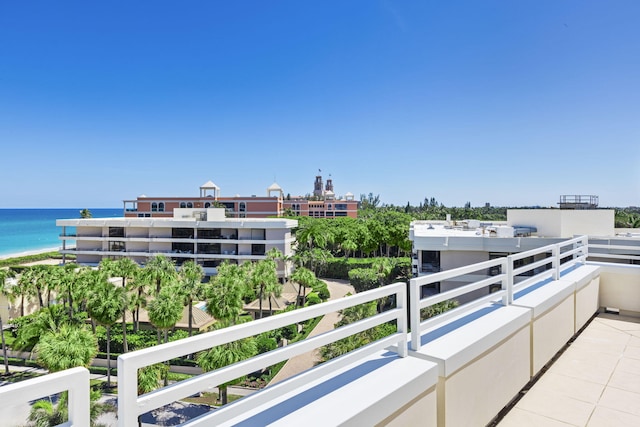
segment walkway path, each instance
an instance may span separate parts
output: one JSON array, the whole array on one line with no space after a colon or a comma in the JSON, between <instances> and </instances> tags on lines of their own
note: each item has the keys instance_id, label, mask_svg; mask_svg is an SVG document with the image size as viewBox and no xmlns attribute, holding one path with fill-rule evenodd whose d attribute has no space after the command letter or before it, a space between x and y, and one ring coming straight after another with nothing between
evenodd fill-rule
<instances>
[{"instance_id":1,"label":"walkway path","mask_svg":"<svg viewBox=\"0 0 640 427\"><path fill-rule=\"evenodd\" d=\"M274 384L297 374L316 365L320 360L318 349L294 357L289 360L272 380L269 385ZM326 282L330 293L330 300L342 298L349 293L354 294L355 292L352 286L345 280L335 280L321 279ZM339 313L335 312L326 314L308 336L310 337L315 336L333 329L335 324L339 319Z\"/></svg>"}]
</instances>

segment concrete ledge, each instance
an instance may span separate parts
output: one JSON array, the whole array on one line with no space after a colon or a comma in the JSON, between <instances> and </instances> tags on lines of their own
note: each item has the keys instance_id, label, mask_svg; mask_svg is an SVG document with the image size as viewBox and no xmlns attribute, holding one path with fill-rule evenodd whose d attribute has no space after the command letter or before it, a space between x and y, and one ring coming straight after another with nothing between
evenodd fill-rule
<instances>
[{"instance_id":1,"label":"concrete ledge","mask_svg":"<svg viewBox=\"0 0 640 427\"><path fill-rule=\"evenodd\" d=\"M434 338L424 343L419 351L410 353L409 355L438 363L439 380L438 381L438 426L472 426L485 425L506 405L515 397L520 389L529 381L530 361L530 328L531 310L525 308L510 306L496 306L483 307L479 311L484 315L474 317L472 313L452 321L452 325L465 319L464 324L455 326L442 335L440 330L451 325L445 325L432 331L427 331L423 336Z\"/></svg>"},{"instance_id":2,"label":"concrete ledge","mask_svg":"<svg viewBox=\"0 0 640 427\"><path fill-rule=\"evenodd\" d=\"M324 369L328 374L307 382L304 373L258 392L217 411L207 417L203 425L232 426L296 425L311 426L413 425L436 426L436 399L437 367L434 363L411 357L400 358L396 353L386 352L373 355L332 371L330 362L313 369ZM217 416L222 415L228 408L240 414L219 423ZM267 398L266 403L255 404ZM291 387L292 382L297 386Z\"/></svg>"},{"instance_id":3,"label":"concrete ledge","mask_svg":"<svg viewBox=\"0 0 640 427\"><path fill-rule=\"evenodd\" d=\"M553 357L566 343L573 336L575 329L575 283L570 281L558 280L540 287L518 299L514 300L514 305L531 310L532 317L531 322L531 337L532 341L531 352L531 361L530 376L535 376Z\"/></svg>"},{"instance_id":4,"label":"concrete ledge","mask_svg":"<svg viewBox=\"0 0 640 427\"><path fill-rule=\"evenodd\" d=\"M600 306L599 303L599 291L600 275L601 267L593 265L582 265L579 269L575 269L568 273L562 275L562 280L575 281L575 310L574 333L577 333L598 310Z\"/></svg>"}]
</instances>

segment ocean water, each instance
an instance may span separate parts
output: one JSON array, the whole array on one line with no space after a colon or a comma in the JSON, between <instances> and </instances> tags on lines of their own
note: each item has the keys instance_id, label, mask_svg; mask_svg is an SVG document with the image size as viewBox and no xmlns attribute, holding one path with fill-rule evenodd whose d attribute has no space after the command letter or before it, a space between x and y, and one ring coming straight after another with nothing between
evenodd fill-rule
<instances>
[{"instance_id":1,"label":"ocean water","mask_svg":"<svg viewBox=\"0 0 640 427\"><path fill-rule=\"evenodd\" d=\"M8 255L47 249L58 250L61 246L61 242L58 237L62 229L56 226L56 219L66 219L79 218L81 209L73 208L62 208L58 209L0 209L0 258ZM123 208L103 209L90 209L93 218L123 217Z\"/></svg>"}]
</instances>

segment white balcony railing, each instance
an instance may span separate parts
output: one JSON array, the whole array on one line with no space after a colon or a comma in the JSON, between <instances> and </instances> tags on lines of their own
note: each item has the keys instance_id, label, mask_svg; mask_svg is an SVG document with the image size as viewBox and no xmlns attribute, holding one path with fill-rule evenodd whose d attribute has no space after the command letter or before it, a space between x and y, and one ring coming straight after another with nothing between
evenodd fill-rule
<instances>
[{"instance_id":1,"label":"white balcony railing","mask_svg":"<svg viewBox=\"0 0 640 427\"><path fill-rule=\"evenodd\" d=\"M123 426L136 425L138 416L198 392L214 388L221 384L384 323L396 321L396 332L374 343L365 349L368 354L385 349L393 348L401 358L407 357L408 343L407 322L411 322L411 350L418 350L421 344L420 333L429 328L434 328L483 305L506 307L513 304L516 293L528 287L563 279L574 268L586 263L587 257L623 259L635 262L640 253L639 246L619 244L609 245L589 243L585 236L497 259L412 279L409 286L411 304L407 318L406 295L406 284L398 283L345 298L313 306L154 347L121 355L118 360L118 423ZM137 395L137 370L143 367L214 347L388 296L395 296L395 308L360 321L220 369L203 374L141 396ZM600 306L615 307L636 312L640 311L638 300L638 266L608 263L599 263L608 265L602 271L600 283ZM37 379L39 385L31 386L31 380L18 384L30 392L10 386L0 388L1 406L28 401L66 389L75 390L70 393L70 413L74 414L74 425L85 425L76 410L88 405L88 385L76 386L58 376L49 375ZM420 322L420 311L437 303L480 293L485 293L453 310ZM426 298L421 298L421 287L445 281L468 283ZM243 406L234 404L225 407L223 413L236 417ZM266 392L253 401L264 403L274 395ZM319 367L310 369L308 378L313 379L316 371L321 371ZM351 356L356 360L363 357L363 351L357 351ZM191 423L205 425L207 421L195 419ZM625 298L617 298L623 288ZM283 387L288 393L295 389ZM488 272L499 273L492 276Z\"/></svg>"},{"instance_id":2,"label":"white balcony railing","mask_svg":"<svg viewBox=\"0 0 640 427\"><path fill-rule=\"evenodd\" d=\"M396 322L396 333L379 340L369 346L370 353L392 346L396 347L400 356L405 357L407 353L406 286L403 282L333 301L234 326L173 342L121 355L118 359L118 423L123 426L135 425L139 415L163 406L204 390L215 388L219 385L298 355L305 353L376 326L392 321ZM188 379L164 388L139 396L137 390L137 373L138 369L178 357L194 353L327 314L372 301L394 295L397 307L374 316L254 357L250 359Z\"/></svg>"},{"instance_id":3,"label":"white balcony railing","mask_svg":"<svg viewBox=\"0 0 640 427\"><path fill-rule=\"evenodd\" d=\"M50 374L13 384L0 387L0 401L3 408L7 408L50 396L61 392L68 391L68 422L62 425L83 427L90 425L90 377L89 372L86 368L78 367L72 369Z\"/></svg>"},{"instance_id":4,"label":"white balcony railing","mask_svg":"<svg viewBox=\"0 0 640 427\"><path fill-rule=\"evenodd\" d=\"M583 236L556 244L550 245L501 258L411 279L410 284L410 296L411 349L415 351L419 350L421 346L420 336L425 330L447 322L452 318L472 309L488 303L498 301L505 306L513 303L514 294L516 290L525 288L534 283L549 279L557 280L560 276L561 271L580 263L586 262L588 249L587 238ZM496 284L500 284L500 290L486 295L427 320L421 321L420 314L421 310L439 303L459 297L483 289L487 289ZM461 279L475 273L484 272L499 266L501 273L425 298L421 298L421 290L423 286L454 279ZM542 259L516 268L517 262L534 257L542 257ZM533 273L527 279L517 282L516 277L528 273ZM573 257L562 265L561 258Z\"/></svg>"}]
</instances>

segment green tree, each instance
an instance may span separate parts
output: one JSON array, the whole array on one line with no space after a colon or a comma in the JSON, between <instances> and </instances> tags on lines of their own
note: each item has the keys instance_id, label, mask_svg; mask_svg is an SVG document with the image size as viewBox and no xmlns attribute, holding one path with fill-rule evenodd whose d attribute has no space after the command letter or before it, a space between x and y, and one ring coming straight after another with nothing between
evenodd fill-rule
<instances>
[{"instance_id":1,"label":"green tree","mask_svg":"<svg viewBox=\"0 0 640 427\"><path fill-rule=\"evenodd\" d=\"M139 265L129 258L123 257L115 261L107 262L108 258L104 258L101 262L101 269L104 269L108 273L109 277L117 277L121 278L122 288L124 290L123 297L125 300L122 310L122 316L123 352L128 352L127 330L126 315L127 309L129 306L127 279L135 279L139 270Z\"/></svg>"},{"instance_id":2,"label":"green tree","mask_svg":"<svg viewBox=\"0 0 640 427\"><path fill-rule=\"evenodd\" d=\"M160 331L164 332L164 342L168 343L168 330L174 327L180 319L182 315L183 307L179 298L180 294L177 286L173 285L164 287L160 292L148 305L148 313L150 322ZM160 344L160 336L158 333L158 344Z\"/></svg>"},{"instance_id":3,"label":"green tree","mask_svg":"<svg viewBox=\"0 0 640 427\"><path fill-rule=\"evenodd\" d=\"M230 264L225 262L218 267L218 273L208 288L207 293L207 302L206 311L217 320L224 323L233 324L237 323L243 307L243 298L246 293L247 271L239 266L234 264Z\"/></svg>"},{"instance_id":4,"label":"green tree","mask_svg":"<svg viewBox=\"0 0 640 427\"><path fill-rule=\"evenodd\" d=\"M278 288L282 289L278 282L276 270L276 262L270 259L267 259L256 262L250 274L250 280L254 288L258 291L259 305L259 318L263 318L263 302L265 298L265 293L269 301L270 314L272 306L271 301L272 295L277 294L278 292Z\"/></svg>"},{"instance_id":5,"label":"green tree","mask_svg":"<svg viewBox=\"0 0 640 427\"><path fill-rule=\"evenodd\" d=\"M179 272L180 280L180 289L184 298L184 302L188 308L188 331L190 337L193 333L193 303L195 299L199 298L202 293L202 280L204 276L204 271L202 267L193 260L186 261L181 267Z\"/></svg>"},{"instance_id":6,"label":"green tree","mask_svg":"<svg viewBox=\"0 0 640 427\"><path fill-rule=\"evenodd\" d=\"M80 210L80 218L86 219L88 218L92 218L92 214L90 210L85 208L85 209Z\"/></svg>"},{"instance_id":7,"label":"green tree","mask_svg":"<svg viewBox=\"0 0 640 427\"><path fill-rule=\"evenodd\" d=\"M143 270L148 282L155 284L155 295L159 294L162 286L165 284L172 283L177 275L175 265L171 259L161 254L159 254L149 259Z\"/></svg>"},{"instance_id":8,"label":"green tree","mask_svg":"<svg viewBox=\"0 0 640 427\"><path fill-rule=\"evenodd\" d=\"M196 360L201 369L206 372L222 368L229 365L245 360L258 354L258 350L256 342L254 338L246 338L215 347L199 353ZM237 383L240 379L225 383L218 386L220 399L222 405L228 404L228 396L227 392L228 386Z\"/></svg>"},{"instance_id":9,"label":"green tree","mask_svg":"<svg viewBox=\"0 0 640 427\"><path fill-rule=\"evenodd\" d=\"M88 368L92 359L97 355L97 337L84 327L63 324L58 330L50 331L42 335L35 348L38 362L51 372L56 372L79 366Z\"/></svg>"},{"instance_id":10,"label":"green tree","mask_svg":"<svg viewBox=\"0 0 640 427\"><path fill-rule=\"evenodd\" d=\"M12 273L8 270L0 269L0 297L5 297L8 301L12 301L12 294L8 286L7 282L7 278L11 276ZM6 343L5 344L4 330L1 312L0 315L0 331L3 357L5 368L5 374L9 375L9 368Z\"/></svg>"},{"instance_id":11,"label":"green tree","mask_svg":"<svg viewBox=\"0 0 640 427\"><path fill-rule=\"evenodd\" d=\"M291 280L298 284L297 296L296 303L297 306L304 305L304 296L306 293L306 288L311 288L317 279L314 273L310 270L303 267L299 267L292 273ZM303 288L305 289L305 293L301 293Z\"/></svg>"},{"instance_id":12,"label":"green tree","mask_svg":"<svg viewBox=\"0 0 640 427\"><path fill-rule=\"evenodd\" d=\"M111 361L110 357L111 327L121 318L126 302L126 293L124 289L116 286L106 280L97 284L88 300L88 310L90 317L99 324L104 326L106 330L107 369L107 387L111 387Z\"/></svg>"}]
</instances>

